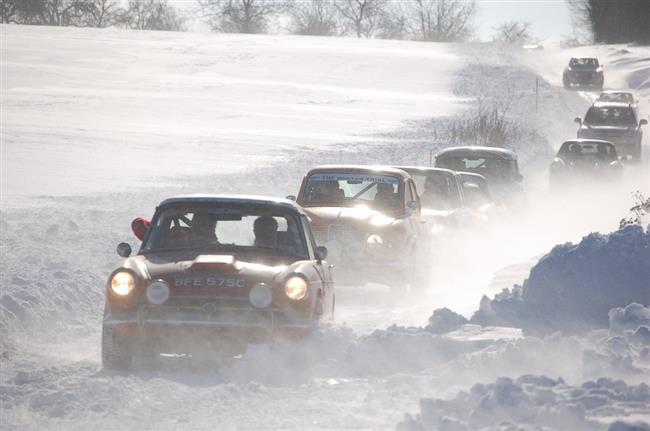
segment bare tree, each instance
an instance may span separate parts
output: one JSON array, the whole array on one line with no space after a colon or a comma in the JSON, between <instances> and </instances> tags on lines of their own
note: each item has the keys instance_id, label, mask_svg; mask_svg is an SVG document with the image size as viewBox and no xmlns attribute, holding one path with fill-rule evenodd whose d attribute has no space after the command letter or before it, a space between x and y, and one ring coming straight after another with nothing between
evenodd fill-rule
<instances>
[{"instance_id":1,"label":"bare tree","mask_svg":"<svg viewBox=\"0 0 650 431\"><path fill-rule=\"evenodd\" d=\"M173 7L168 4L167 0L129 0L128 6L121 18L122 24L131 29L148 30L181 31L184 29L184 20Z\"/></svg>"},{"instance_id":2,"label":"bare tree","mask_svg":"<svg viewBox=\"0 0 650 431\"><path fill-rule=\"evenodd\" d=\"M82 20L83 24L90 27L105 27L117 24L124 17L125 11L120 6L120 0L83 0L82 5L83 15Z\"/></svg>"},{"instance_id":3,"label":"bare tree","mask_svg":"<svg viewBox=\"0 0 650 431\"><path fill-rule=\"evenodd\" d=\"M80 25L80 21L83 13L83 0L9 0L6 5L4 0L2 1L3 17L4 22L5 7L8 16L12 15L12 22L23 24L45 25L58 26Z\"/></svg>"},{"instance_id":4,"label":"bare tree","mask_svg":"<svg viewBox=\"0 0 650 431\"><path fill-rule=\"evenodd\" d=\"M3 0L0 3L0 10L1 20L0 22L5 23L19 23L19 7L18 0Z\"/></svg>"},{"instance_id":5,"label":"bare tree","mask_svg":"<svg viewBox=\"0 0 650 431\"><path fill-rule=\"evenodd\" d=\"M337 10L331 0L313 0L309 1L299 0L294 0L289 6L289 13L292 19L292 25L291 29L292 33L302 35L312 35L330 36L338 34Z\"/></svg>"},{"instance_id":6,"label":"bare tree","mask_svg":"<svg viewBox=\"0 0 650 431\"><path fill-rule=\"evenodd\" d=\"M377 29L380 19L384 13L384 9L388 0L334 0L334 5L338 11L342 19L357 37L372 37Z\"/></svg>"},{"instance_id":7,"label":"bare tree","mask_svg":"<svg viewBox=\"0 0 650 431\"><path fill-rule=\"evenodd\" d=\"M634 42L642 44L650 44L650 26L648 22L650 18L650 0L630 0L622 1L600 0L566 0L573 19L574 25L591 30L595 43L625 43Z\"/></svg>"},{"instance_id":8,"label":"bare tree","mask_svg":"<svg viewBox=\"0 0 650 431\"><path fill-rule=\"evenodd\" d=\"M471 21L476 13L476 4L474 0L413 0L406 3L410 6L410 10L412 19L411 29L416 39L426 41L450 42L467 40L471 35L472 31Z\"/></svg>"},{"instance_id":9,"label":"bare tree","mask_svg":"<svg viewBox=\"0 0 650 431\"><path fill-rule=\"evenodd\" d=\"M204 14L208 19L208 23L213 31L218 31L230 33L266 33L270 20L284 10L286 3L280 0L198 0Z\"/></svg>"},{"instance_id":10,"label":"bare tree","mask_svg":"<svg viewBox=\"0 0 650 431\"><path fill-rule=\"evenodd\" d=\"M496 42L511 44L519 44L529 42L532 38L530 31L531 24L528 22L519 22L514 20L510 20L503 23L495 28L495 33L492 39Z\"/></svg>"},{"instance_id":11,"label":"bare tree","mask_svg":"<svg viewBox=\"0 0 650 431\"><path fill-rule=\"evenodd\" d=\"M402 2L397 1L389 3L385 6L384 12L380 15L375 36L380 39L394 39L401 40L409 37L408 19L402 7Z\"/></svg>"}]
</instances>

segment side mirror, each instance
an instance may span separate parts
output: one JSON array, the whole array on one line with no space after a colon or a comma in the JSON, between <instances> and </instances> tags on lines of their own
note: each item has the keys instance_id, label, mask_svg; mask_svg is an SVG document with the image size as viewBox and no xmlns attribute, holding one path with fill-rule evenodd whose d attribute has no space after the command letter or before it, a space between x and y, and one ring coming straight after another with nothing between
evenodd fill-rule
<instances>
[{"instance_id":1,"label":"side mirror","mask_svg":"<svg viewBox=\"0 0 650 431\"><path fill-rule=\"evenodd\" d=\"M644 119L641 119L639 122L639 126L647 125L648 124L648 120Z\"/></svg>"},{"instance_id":2,"label":"side mirror","mask_svg":"<svg viewBox=\"0 0 650 431\"><path fill-rule=\"evenodd\" d=\"M580 125L582 125L582 119L579 117L575 117L574 120L574 122Z\"/></svg>"},{"instance_id":3,"label":"side mirror","mask_svg":"<svg viewBox=\"0 0 650 431\"><path fill-rule=\"evenodd\" d=\"M418 210L418 206L417 201L413 200L412 201L408 201L406 204L407 208L412 211L416 211Z\"/></svg>"},{"instance_id":4,"label":"side mirror","mask_svg":"<svg viewBox=\"0 0 650 431\"><path fill-rule=\"evenodd\" d=\"M286 198L287 199L292 201L296 201L296 196L294 195L287 195Z\"/></svg>"},{"instance_id":5,"label":"side mirror","mask_svg":"<svg viewBox=\"0 0 650 431\"><path fill-rule=\"evenodd\" d=\"M123 243L118 244L117 248L116 250L118 255L124 258L125 258L129 257L132 251L131 246L127 243L121 242Z\"/></svg>"},{"instance_id":6,"label":"side mirror","mask_svg":"<svg viewBox=\"0 0 650 431\"><path fill-rule=\"evenodd\" d=\"M327 257L328 251L326 247L322 246L317 246L315 250L315 256L316 258L319 262L326 259Z\"/></svg>"}]
</instances>

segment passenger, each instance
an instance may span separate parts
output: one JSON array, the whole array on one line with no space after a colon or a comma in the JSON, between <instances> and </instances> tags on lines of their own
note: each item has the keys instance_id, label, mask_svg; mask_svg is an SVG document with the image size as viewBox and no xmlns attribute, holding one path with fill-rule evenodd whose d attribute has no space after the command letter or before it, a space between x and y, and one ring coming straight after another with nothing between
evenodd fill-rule
<instances>
[{"instance_id":1,"label":"passenger","mask_svg":"<svg viewBox=\"0 0 650 431\"><path fill-rule=\"evenodd\" d=\"M140 241L143 241L150 226L150 221L142 217L137 217L131 222L131 227L134 234Z\"/></svg>"},{"instance_id":2,"label":"passenger","mask_svg":"<svg viewBox=\"0 0 650 431\"><path fill-rule=\"evenodd\" d=\"M609 153L608 150L607 146L603 144L599 144L597 147L597 157L602 160L608 160L612 158Z\"/></svg>"},{"instance_id":3,"label":"passenger","mask_svg":"<svg viewBox=\"0 0 650 431\"><path fill-rule=\"evenodd\" d=\"M217 222L213 216L205 212L198 212L193 215L191 226L191 241L194 246L205 246L218 245L219 243L216 233L216 228Z\"/></svg>"},{"instance_id":4,"label":"passenger","mask_svg":"<svg viewBox=\"0 0 650 431\"><path fill-rule=\"evenodd\" d=\"M379 206L384 207L389 207L395 205L395 195L393 191L393 185L386 183L377 183L377 190L374 199L374 203Z\"/></svg>"},{"instance_id":5,"label":"passenger","mask_svg":"<svg viewBox=\"0 0 650 431\"><path fill-rule=\"evenodd\" d=\"M277 237L278 223L272 216L259 216L254 223L254 230L255 238L254 245L260 247L268 247L275 248L277 245Z\"/></svg>"},{"instance_id":6,"label":"passenger","mask_svg":"<svg viewBox=\"0 0 650 431\"><path fill-rule=\"evenodd\" d=\"M580 144L572 144L569 148L569 156L574 159L577 159L581 157L582 151Z\"/></svg>"}]
</instances>

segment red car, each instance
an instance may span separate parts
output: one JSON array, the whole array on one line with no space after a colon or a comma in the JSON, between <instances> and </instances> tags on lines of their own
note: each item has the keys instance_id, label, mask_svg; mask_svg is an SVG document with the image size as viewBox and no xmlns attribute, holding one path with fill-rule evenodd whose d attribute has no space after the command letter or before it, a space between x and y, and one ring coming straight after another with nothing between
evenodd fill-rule
<instances>
[{"instance_id":1,"label":"red car","mask_svg":"<svg viewBox=\"0 0 650 431\"><path fill-rule=\"evenodd\" d=\"M327 246L330 260L335 266L337 281L343 280L355 283L376 282L399 288L404 288L415 284L427 254L426 229L420 215L421 207L415 184L405 171L391 167L331 165L313 168L304 177L296 202L308 213L317 244Z\"/></svg>"},{"instance_id":2,"label":"red car","mask_svg":"<svg viewBox=\"0 0 650 431\"><path fill-rule=\"evenodd\" d=\"M156 356L160 353L191 353L213 348L218 357L231 357L242 352L248 343L265 341L272 337L302 337L310 333L319 320L332 317L334 309L334 287L329 266L325 260L328 250L315 244L306 214L292 200L239 196L187 196L167 199L159 205L147 229L138 255L130 257L131 247L125 243L118 245L118 253L127 260L109 276L106 287L106 299L102 335L102 361L106 368L129 368L135 355Z\"/></svg>"}]
</instances>

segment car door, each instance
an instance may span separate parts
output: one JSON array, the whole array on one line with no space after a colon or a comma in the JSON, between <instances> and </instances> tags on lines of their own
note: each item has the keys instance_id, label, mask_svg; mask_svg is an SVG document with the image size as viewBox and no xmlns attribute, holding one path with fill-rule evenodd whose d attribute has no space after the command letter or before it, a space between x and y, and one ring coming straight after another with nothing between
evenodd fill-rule
<instances>
[{"instance_id":1,"label":"car door","mask_svg":"<svg viewBox=\"0 0 650 431\"><path fill-rule=\"evenodd\" d=\"M425 235L426 230L424 221L421 217L421 205L414 181L412 179L408 179L405 184L405 203L407 206L406 211L406 215L413 234L418 239ZM415 208L409 207L409 202L415 202Z\"/></svg>"},{"instance_id":2,"label":"car door","mask_svg":"<svg viewBox=\"0 0 650 431\"><path fill-rule=\"evenodd\" d=\"M333 265L329 264L326 259L319 262L315 260L313 262L313 266L319 277L323 287L322 293L323 309L324 315L331 317L334 310L334 294ZM310 253L314 254L317 245L313 236L308 218L304 214L301 218L307 242L310 249Z\"/></svg>"}]
</instances>

